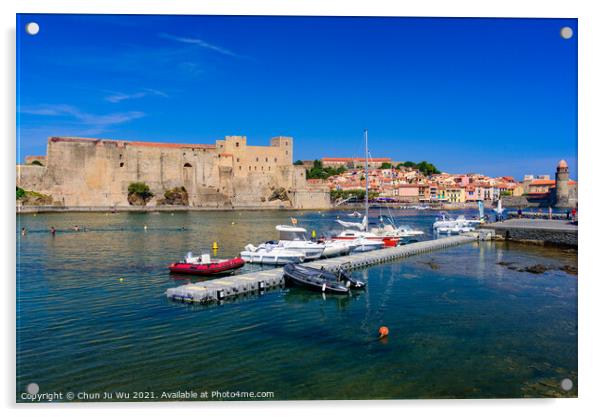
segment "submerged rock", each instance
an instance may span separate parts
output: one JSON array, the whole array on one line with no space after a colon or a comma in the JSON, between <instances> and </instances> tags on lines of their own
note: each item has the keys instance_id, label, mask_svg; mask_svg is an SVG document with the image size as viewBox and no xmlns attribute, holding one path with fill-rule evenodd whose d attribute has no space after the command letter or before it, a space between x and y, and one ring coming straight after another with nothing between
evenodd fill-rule
<instances>
[{"instance_id":1,"label":"submerged rock","mask_svg":"<svg viewBox=\"0 0 602 417\"><path fill-rule=\"evenodd\" d=\"M496 263L501 266L505 266L507 268L511 270L520 270L518 266L513 262L510 262L500 261Z\"/></svg>"},{"instance_id":2,"label":"submerged rock","mask_svg":"<svg viewBox=\"0 0 602 417\"><path fill-rule=\"evenodd\" d=\"M435 260L432 260L428 261L420 262L422 263L429 266L432 270L436 270L440 269L440 266L433 261Z\"/></svg>"},{"instance_id":3,"label":"submerged rock","mask_svg":"<svg viewBox=\"0 0 602 417\"><path fill-rule=\"evenodd\" d=\"M550 269L549 267L541 264L536 264L534 265L525 267L521 270L523 271L535 274L540 274L545 272Z\"/></svg>"},{"instance_id":4,"label":"submerged rock","mask_svg":"<svg viewBox=\"0 0 602 417\"><path fill-rule=\"evenodd\" d=\"M578 267L573 265L563 265L558 269L572 275L578 275Z\"/></svg>"}]
</instances>

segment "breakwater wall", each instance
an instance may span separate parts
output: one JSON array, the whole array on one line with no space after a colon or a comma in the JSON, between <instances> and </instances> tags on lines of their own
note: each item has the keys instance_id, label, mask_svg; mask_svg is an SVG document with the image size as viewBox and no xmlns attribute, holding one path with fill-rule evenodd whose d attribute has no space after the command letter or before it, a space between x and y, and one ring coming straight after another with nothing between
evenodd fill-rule
<instances>
[{"instance_id":1,"label":"breakwater wall","mask_svg":"<svg viewBox=\"0 0 602 417\"><path fill-rule=\"evenodd\" d=\"M489 229L494 231L497 238L508 240L527 242L533 242L541 244L548 244L578 248L578 226L564 220L552 220L530 219L521 218L523 219L512 219L500 222L482 225L480 229Z\"/></svg>"},{"instance_id":2,"label":"breakwater wall","mask_svg":"<svg viewBox=\"0 0 602 417\"><path fill-rule=\"evenodd\" d=\"M568 218L566 213L552 213L551 216L547 210L544 212L523 212L519 218L518 211L511 211L507 212L507 217L510 219L521 218L532 219L541 219L546 220L544 219L561 220L571 220L569 215Z\"/></svg>"},{"instance_id":3,"label":"breakwater wall","mask_svg":"<svg viewBox=\"0 0 602 417\"><path fill-rule=\"evenodd\" d=\"M271 287L283 285L283 267L245 274L228 276L224 278L189 284L168 289L165 294L171 300L190 303L208 303L255 292L260 293ZM486 238L483 234L473 233L469 234L413 243L401 246L327 259L322 259L305 264L314 268L322 268L331 271L341 268L348 271L355 269L392 261L402 258L442 249L467 243Z\"/></svg>"}]
</instances>

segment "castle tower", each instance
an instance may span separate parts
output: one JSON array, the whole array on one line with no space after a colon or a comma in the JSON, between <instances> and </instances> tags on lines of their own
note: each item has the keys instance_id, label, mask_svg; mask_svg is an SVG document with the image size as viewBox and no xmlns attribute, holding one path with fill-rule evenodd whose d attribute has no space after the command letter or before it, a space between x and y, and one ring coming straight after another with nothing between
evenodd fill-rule
<instances>
[{"instance_id":1,"label":"castle tower","mask_svg":"<svg viewBox=\"0 0 602 417\"><path fill-rule=\"evenodd\" d=\"M555 196L555 205L559 207L569 207L569 171L567 162L565 160L561 160L558 164L555 177L556 181Z\"/></svg>"}]
</instances>

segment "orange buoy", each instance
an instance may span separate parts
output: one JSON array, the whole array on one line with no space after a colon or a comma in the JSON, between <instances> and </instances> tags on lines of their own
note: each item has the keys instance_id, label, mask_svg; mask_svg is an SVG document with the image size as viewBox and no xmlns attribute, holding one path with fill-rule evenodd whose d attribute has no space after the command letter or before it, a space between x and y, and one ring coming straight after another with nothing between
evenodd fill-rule
<instances>
[{"instance_id":1,"label":"orange buoy","mask_svg":"<svg viewBox=\"0 0 602 417\"><path fill-rule=\"evenodd\" d=\"M389 335L389 329L385 326L381 326L383 327L380 327L378 332L379 334L379 338L383 338Z\"/></svg>"}]
</instances>

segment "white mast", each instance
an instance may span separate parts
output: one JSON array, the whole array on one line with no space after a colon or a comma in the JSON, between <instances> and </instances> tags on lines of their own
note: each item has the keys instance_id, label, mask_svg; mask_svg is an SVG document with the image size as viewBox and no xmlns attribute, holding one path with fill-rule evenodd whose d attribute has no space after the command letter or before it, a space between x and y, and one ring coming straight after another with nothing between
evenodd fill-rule
<instances>
[{"instance_id":1,"label":"white mast","mask_svg":"<svg viewBox=\"0 0 602 417\"><path fill-rule=\"evenodd\" d=\"M365 200L365 218L364 216L365 223L364 227L366 232L368 231L368 226L369 220L368 222L369 198L369 187L368 164L368 133L367 129L364 130L365 142L365 179L366 183Z\"/></svg>"}]
</instances>

